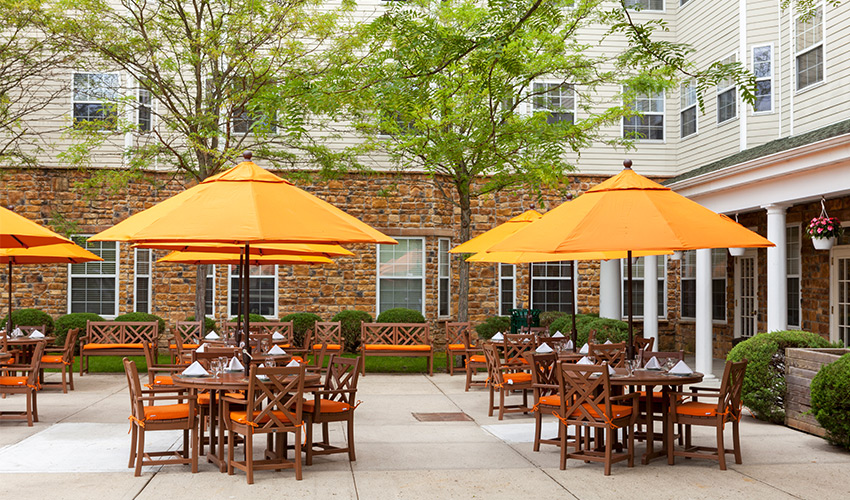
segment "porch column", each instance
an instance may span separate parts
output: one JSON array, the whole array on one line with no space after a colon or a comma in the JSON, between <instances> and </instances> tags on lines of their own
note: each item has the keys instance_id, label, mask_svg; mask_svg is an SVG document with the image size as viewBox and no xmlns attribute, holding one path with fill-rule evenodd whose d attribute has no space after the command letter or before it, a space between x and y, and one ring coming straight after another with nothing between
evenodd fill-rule
<instances>
[{"instance_id":1,"label":"porch column","mask_svg":"<svg viewBox=\"0 0 850 500\"><path fill-rule=\"evenodd\" d=\"M657 256L646 256L644 259L644 297L643 320L644 329L643 334L643 338L651 338L655 339L653 344L656 351L659 350L658 325L658 295Z\"/></svg>"},{"instance_id":2,"label":"porch column","mask_svg":"<svg viewBox=\"0 0 850 500\"><path fill-rule=\"evenodd\" d=\"M599 313L600 317L614 319L621 319L621 290L620 263L620 259L612 259L614 260L602 261L600 267L600 284Z\"/></svg>"},{"instance_id":3,"label":"porch column","mask_svg":"<svg viewBox=\"0 0 850 500\"><path fill-rule=\"evenodd\" d=\"M704 373L707 379L713 377L712 371L713 353L712 297L712 279L711 266L712 262L711 249L698 249L696 253L696 308L695 331L695 359L696 363L695 370Z\"/></svg>"},{"instance_id":4,"label":"porch column","mask_svg":"<svg viewBox=\"0 0 850 500\"><path fill-rule=\"evenodd\" d=\"M761 207L767 210L767 239L777 246L767 248L767 332L787 329L787 287L786 264L786 206L777 204L772 204Z\"/></svg>"}]
</instances>

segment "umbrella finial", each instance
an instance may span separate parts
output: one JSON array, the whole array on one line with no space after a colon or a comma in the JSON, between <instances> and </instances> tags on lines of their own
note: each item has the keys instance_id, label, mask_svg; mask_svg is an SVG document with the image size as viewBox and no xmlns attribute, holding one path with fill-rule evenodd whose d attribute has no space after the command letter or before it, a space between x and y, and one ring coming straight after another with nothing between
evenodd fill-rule
<instances>
[{"instance_id":1,"label":"umbrella finial","mask_svg":"<svg viewBox=\"0 0 850 500\"><path fill-rule=\"evenodd\" d=\"M252 157L252 152L250 151L244 151L242 157L247 161L251 161Z\"/></svg>"},{"instance_id":2,"label":"umbrella finial","mask_svg":"<svg viewBox=\"0 0 850 500\"><path fill-rule=\"evenodd\" d=\"M565 197L567 201L572 201L573 197L574 197L572 193L567 193Z\"/></svg>"},{"instance_id":3,"label":"umbrella finial","mask_svg":"<svg viewBox=\"0 0 850 500\"><path fill-rule=\"evenodd\" d=\"M624 164L625 169L631 169L632 163L633 162L629 159L627 159L623 161L623 166Z\"/></svg>"}]
</instances>

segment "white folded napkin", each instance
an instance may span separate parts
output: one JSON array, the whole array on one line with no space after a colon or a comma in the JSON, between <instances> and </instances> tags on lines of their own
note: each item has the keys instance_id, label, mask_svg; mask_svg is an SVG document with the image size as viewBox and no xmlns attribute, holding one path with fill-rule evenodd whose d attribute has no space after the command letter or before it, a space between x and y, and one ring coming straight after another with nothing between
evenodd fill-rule
<instances>
[{"instance_id":1,"label":"white folded napkin","mask_svg":"<svg viewBox=\"0 0 850 500\"><path fill-rule=\"evenodd\" d=\"M593 363L590 359L585 356L581 358L576 364L588 365L592 365Z\"/></svg>"},{"instance_id":2,"label":"white folded napkin","mask_svg":"<svg viewBox=\"0 0 850 500\"><path fill-rule=\"evenodd\" d=\"M204 369L202 365L198 361L194 361L191 365L181 372L182 375L189 376L208 376L210 375L208 371Z\"/></svg>"},{"instance_id":3,"label":"white folded napkin","mask_svg":"<svg viewBox=\"0 0 850 500\"><path fill-rule=\"evenodd\" d=\"M491 339L492 340L503 340L504 338L502 333L501 332L497 332Z\"/></svg>"},{"instance_id":4,"label":"white folded napkin","mask_svg":"<svg viewBox=\"0 0 850 500\"><path fill-rule=\"evenodd\" d=\"M240 371L244 370L244 366L241 363L236 356L234 356L229 361L226 369L229 371Z\"/></svg>"},{"instance_id":5,"label":"white folded napkin","mask_svg":"<svg viewBox=\"0 0 850 500\"><path fill-rule=\"evenodd\" d=\"M612 344L611 340L609 340L611 339L607 340L603 343L606 344Z\"/></svg>"},{"instance_id":6,"label":"white folded napkin","mask_svg":"<svg viewBox=\"0 0 850 500\"><path fill-rule=\"evenodd\" d=\"M270 350L269 348L268 354L277 355L285 355L286 353L283 349L276 345L274 345Z\"/></svg>"},{"instance_id":7,"label":"white folded napkin","mask_svg":"<svg viewBox=\"0 0 850 500\"><path fill-rule=\"evenodd\" d=\"M11 336L14 337L18 337L23 336L23 333L21 329L17 327L16 328L12 330Z\"/></svg>"},{"instance_id":8,"label":"white folded napkin","mask_svg":"<svg viewBox=\"0 0 850 500\"><path fill-rule=\"evenodd\" d=\"M589 346L586 342L581 348L579 351L579 353L583 354L587 354L589 351Z\"/></svg>"},{"instance_id":9,"label":"white folded napkin","mask_svg":"<svg viewBox=\"0 0 850 500\"><path fill-rule=\"evenodd\" d=\"M609 376L610 375L615 375L616 371L615 370L611 365L607 365L608 369Z\"/></svg>"},{"instance_id":10,"label":"white folded napkin","mask_svg":"<svg viewBox=\"0 0 850 500\"><path fill-rule=\"evenodd\" d=\"M34 330L30 335L29 337L32 338L44 338L45 336L43 333L38 330Z\"/></svg>"},{"instance_id":11,"label":"white folded napkin","mask_svg":"<svg viewBox=\"0 0 850 500\"><path fill-rule=\"evenodd\" d=\"M565 348L568 350L572 350L574 347L574 345L571 339L570 340L569 339L565 345Z\"/></svg>"},{"instance_id":12,"label":"white folded napkin","mask_svg":"<svg viewBox=\"0 0 850 500\"><path fill-rule=\"evenodd\" d=\"M274 331L272 335L272 339L277 340L282 340L285 338L282 334L277 331Z\"/></svg>"},{"instance_id":13,"label":"white folded napkin","mask_svg":"<svg viewBox=\"0 0 850 500\"><path fill-rule=\"evenodd\" d=\"M210 331L205 337L205 339L212 340L219 340L221 337L214 331Z\"/></svg>"},{"instance_id":14,"label":"white folded napkin","mask_svg":"<svg viewBox=\"0 0 850 500\"><path fill-rule=\"evenodd\" d=\"M668 373L672 374L681 375L689 375L693 373L693 370L681 359Z\"/></svg>"},{"instance_id":15,"label":"white folded napkin","mask_svg":"<svg viewBox=\"0 0 850 500\"><path fill-rule=\"evenodd\" d=\"M661 368L660 364L655 356L654 356L646 363L645 368L648 369L660 370Z\"/></svg>"},{"instance_id":16,"label":"white folded napkin","mask_svg":"<svg viewBox=\"0 0 850 500\"><path fill-rule=\"evenodd\" d=\"M202 344L194 351L202 353L205 352L207 344L205 343L203 344Z\"/></svg>"},{"instance_id":17,"label":"white folded napkin","mask_svg":"<svg viewBox=\"0 0 850 500\"><path fill-rule=\"evenodd\" d=\"M300 366L300 364L297 360L293 359L285 366L288 367L296 367Z\"/></svg>"},{"instance_id":18,"label":"white folded napkin","mask_svg":"<svg viewBox=\"0 0 850 500\"><path fill-rule=\"evenodd\" d=\"M561 338L565 336L559 331L556 331L556 333L551 337L556 338Z\"/></svg>"},{"instance_id":19,"label":"white folded napkin","mask_svg":"<svg viewBox=\"0 0 850 500\"><path fill-rule=\"evenodd\" d=\"M553 349L546 343L542 343L541 345L536 348L535 352L540 353L549 353L553 352Z\"/></svg>"}]
</instances>

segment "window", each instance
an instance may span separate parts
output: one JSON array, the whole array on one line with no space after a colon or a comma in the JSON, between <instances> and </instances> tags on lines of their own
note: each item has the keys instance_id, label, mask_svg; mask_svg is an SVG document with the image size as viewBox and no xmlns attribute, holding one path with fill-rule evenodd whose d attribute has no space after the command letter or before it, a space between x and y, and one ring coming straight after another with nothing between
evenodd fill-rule
<instances>
[{"instance_id":1,"label":"window","mask_svg":"<svg viewBox=\"0 0 850 500\"><path fill-rule=\"evenodd\" d=\"M813 14L807 18L800 16L796 18L795 28L796 38L796 68L797 90L801 90L814 84L823 81L824 77L823 24L823 6L816 8Z\"/></svg>"},{"instance_id":2,"label":"window","mask_svg":"<svg viewBox=\"0 0 850 500\"><path fill-rule=\"evenodd\" d=\"M73 238L77 244L104 259L99 262L91 262L69 265L69 313L86 312L93 313L106 317L113 317L117 315L118 261L118 244L114 242L88 242L85 236L78 236Z\"/></svg>"},{"instance_id":3,"label":"window","mask_svg":"<svg viewBox=\"0 0 850 500\"><path fill-rule=\"evenodd\" d=\"M152 251L149 249L135 249L134 255L135 265L135 306L134 311L139 312L150 313L151 283L151 265Z\"/></svg>"},{"instance_id":4,"label":"window","mask_svg":"<svg viewBox=\"0 0 850 500\"><path fill-rule=\"evenodd\" d=\"M680 0L679 2L679 6L683 6L689 2L689 0Z\"/></svg>"},{"instance_id":5,"label":"window","mask_svg":"<svg viewBox=\"0 0 850 500\"><path fill-rule=\"evenodd\" d=\"M786 268L787 290L787 326L801 328L801 258L800 254L801 246L801 229L799 225L786 226Z\"/></svg>"},{"instance_id":6,"label":"window","mask_svg":"<svg viewBox=\"0 0 850 500\"><path fill-rule=\"evenodd\" d=\"M205 315L210 317L214 316L215 286L215 265L206 265L206 282L205 305Z\"/></svg>"},{"instance_id":7,"label":"window","mask_svg":"<svg viewBox=\"0 0 850 500\"><path fill-rule=\"evenodd\" d=\"M717 120L718 124L728 121L737 117L737 91L734 79L728 78L723 81L719 82L717 86ZM733 54L720 62L723 64L731 64L737 62L737 55Z\"/></svg>"},{"instance_id":8,"label":"window","mask_svg":"<svg viewBox=\"0 0 850 500\"><path fill-rule=\"evenodd\" d=\"M424 238L397 238L399 245L378 245L378 278L377 282L378 314L388 309L402 307L417 310L424 314Z\"/></svg>"},{"instance_id":9,"label":"window","mask_svg":"<svg viewBox=\"0 0 850 500\"><path fill-rule=\"evenodd\" d=\"M570 312L572 308L573 296L572 261L562 261L560 262L534 263L531 268L532 278L531 288L532 287L531 298L532 308L538 309L542 311L555 311Z\"/></svg>"},{"instance_id":10,"label":"window","mask_svg":"<svg viewBox=\"0 0 850 500\"><path fill-rule=\"evenodd\" d=\"M449 251L450 247L450 239L440 238L438 241L439 248L438 255L438 316L450 316L450 304L451 300L450 288L451 264Z\"/></svg>"},{"instance_id":11,"label":"window","mask_svg":"<svg viewBox=\"0 0 850 500\"><path fill-rule=\"evenodd\" d=\"M627 105L634 111L641 114L639 116L623 117L623 137L638 140L664 140L664 96L663 92L649 94L639 94L635 96L633 101Z\"/></svg>"},{"instance_id":12,"label":"window","mask_svg":"<svg viewBox=\"0 0 850 500\"><path fill-rule=\"evenodd\" d=\"M570 124L574 123L575 115L575 90L573 85L546 83L534 83L533 86L534 97L533 102L533 112L547 112L547 123L552 124L563 122Z\"/></svg>"},{"instance_id":13,"label":"window","mask_svg":"<svg viewBox=\"0 0 850 500\"><path fill-rule=\"evenodd\" d=\"M233 117L233 132L237 134L262 133L274 133L276 129L275 124L271 121L266 113L253 109L248 106L239 106L234 108Z\"/></svg>"},{"instance_id":14,"label":"window","mask_svg":"<svg viewBox=\"0 0 850 500\"><path fill-rule=\"evenodd\" d=\"M138 99L137 118L138 130L141 132L148 132L152 130L152 100L150 91L148 89L140 88L138 90Z\"/></svg>"},{"instance_id":15,"label":"window","mask_svg":"<svg viewBox=\"0 0 850 500\"><path fill-rule=\"evenodd\" d=\"M73 103L73 119L75 124L81 124L85 122L94 122L100 130L114 130L117 125L117 101L119 97L119 81L118 74L112 73L74 73L72 97Z\"/></svg>"},{"instance_id":16,"label":"window","mask_svg":"<svg viewBox=\"0 0 850 500\"><path fill-rule=\"evenodd\" d=\"M625 0L625 4L626 8L634 10L664 11L664 0Z\"/></svg>"},{"instance_id":17,"label":"window","mask_svg":"<svg viewBox=\"0 0 850 500\"><path fill-rule=\"evenodd\" d=\"M250 300L248 313L277 318L277 265L261 265L259 266L250 266L249 285ZM236 316L239 309L238 305L239 293L241 282L238 266L230 266L230 316Z\"/></svg>"},{"instance_id":18,"label":"window","mask_svg":"<svg viewBox=\"0 0 850 500\"><path fill-rule=\"evenodd\" d=\"M644 257L636 258L636 262L632 267L632 272L633 318L641 318L643 315L644 293L643 287L644 267ZM658 300L658 318L666 318L666 259L662 256L657 256L657 262L658 290L657 294ZM626 259L621 259L621 275L623 280L622 291L622 315L624 318L628 316L628 287L627 264Z\"/></svg>"},{"instance_id":19,"label":"window","mask_svg":"<svg viewBox=\"0 0 850 500\"><path fill-rule=\"evenodd\" d=\"M726 295L727 249L712 249L711 257L712 275L712 321L726 321ZM696 251L692 250L684 252L681 261L681 318L696 319Z\"/></svg>"},{"instance_id":20,"label":"window","mask_svg":"<svg viewBox=\"0 0 850 500\"><path fill-rule=\"evenodd\" d=\"M696 88L693 81L681 85L681 110L680 114L681 130L681 139L697 133L697 103Z\"/></svg>"},{"instance_id":21,"label":"window","mask_svg":"<svg viewBox=\"0 0 850 500\"><path fill-rule=\"evenodd\" d=\"M510 316L512 309L516 308L516 299L515 276L516 266L508 264L498 264L499 274L499 315L504 316Z\"/></svg>"},{"instance_id":22,"label":"window","mask_svg":"<svg viewBox=\"0 0 850 500\"><path fill-rule=\"evenodd\" d=\"M772 79L772 45L753 47L753 72L756 80L754 112L769 112L773 110Z\"/></svg>"}]
</instances>

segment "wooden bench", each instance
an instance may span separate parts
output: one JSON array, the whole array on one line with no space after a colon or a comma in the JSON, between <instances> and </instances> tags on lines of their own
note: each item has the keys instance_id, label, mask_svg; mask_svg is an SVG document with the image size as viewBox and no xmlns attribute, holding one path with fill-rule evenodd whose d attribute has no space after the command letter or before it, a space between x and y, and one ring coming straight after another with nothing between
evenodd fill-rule
<instances>
[{"instance_id":1,"label":"wooden bench","mask_svg":"<svg viewBox=\"0 0 850 500\"><path fill-rule=\"evenodd\" d=\"M429 325L425 323L361 323L361 341L360 348L363 359L363 373L365 373L365 356L374 356L428 357L428 374L433 376L433 349L429 336Z\"/></svg>"},{"instance_id":2,"label":"wooden bench","mask_svg":"<svg viewBox=\"0 0 850 500\"><path fill-rule=\"evenodd\" d=\"M149 322L139 322L87 321L86 334L81 340L80 360L80 375L89 370L88 357L93 356L144 356L144 343L153 344L155 353L159 334L157 321Z\"/></svg>"}]
</instances>

